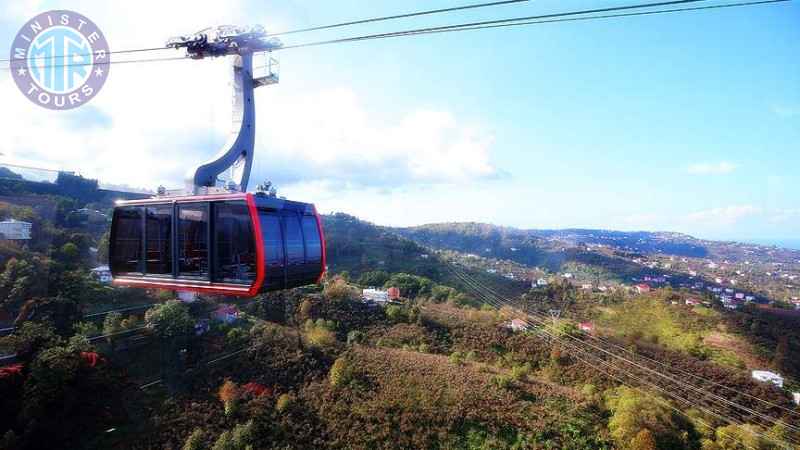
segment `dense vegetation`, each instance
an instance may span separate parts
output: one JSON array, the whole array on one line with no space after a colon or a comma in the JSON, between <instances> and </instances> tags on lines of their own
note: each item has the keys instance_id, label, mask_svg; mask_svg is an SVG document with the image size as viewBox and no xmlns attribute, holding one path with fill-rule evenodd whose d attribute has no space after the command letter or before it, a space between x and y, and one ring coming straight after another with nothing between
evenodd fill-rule
<instances>
[{"instance_id":1,"label":"dense vegetation","mask_svg":"<svg viewBox=\"0 0 800 450\"><path fill-rule=\"evenodd\" d=\"M0 449L99 448L243 449L248 448L579 448L693 449L776 448L751 430L776 441L787 439L785 432L752 414L739 416L748 423L746 428L735 427L649 387L635 389L582 360L571 341L553 338L543 327L515 333L506 326L517 313L512 308L498 308L464 282L463 276L520 304L565 310L557 335L585 341L575 322L589 320L597 323L596 335L619 347L732 388L737 394L713 386L718 394L797 425L784 392L753 382L741 368L764 363L788 376L790 386L798 377L800 333L791 311L754 308L727 312L716 302L705 308L688 308L681 301L690 293L665 289L641 296L620 290L601 292L583 289L568 280L548 274L542 258L566 256L559 264L598 278L631 276L579 244L556 252L551 237L475 225L465 226L472 253L508 246L508 254L469 257L459 252L436 252L411 239L344 214L323 217L331 270L323 287L309 287L247 299L205 295L188 304L175 299L172 292L114 288L91 279L87 269L104 261L107 225L77 210L108 211L111 204L96 201L91 186L77 183L74 197L20 191L0 199L0 211L34 223L36 238L27 246L0 239L0 318L6 331L0 339ZM385 307L360 300L359 287L399 287L402 301ZM529 283L486 270L494 268L546 278L550 284L532 290ZM208 320L222 303L238 305L241 314L233 321ZM772 410L752 397L783 406ZM656 377L644 373L643 380L657 382Z\"/></svg>"}]
</instances>

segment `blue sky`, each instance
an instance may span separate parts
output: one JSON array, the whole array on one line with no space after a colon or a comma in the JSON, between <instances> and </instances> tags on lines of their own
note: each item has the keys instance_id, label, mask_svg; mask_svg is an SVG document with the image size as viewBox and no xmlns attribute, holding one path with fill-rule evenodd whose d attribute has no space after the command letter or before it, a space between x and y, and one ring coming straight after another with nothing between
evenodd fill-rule
<instances>
[{"instance_id":1,"label":"blue sky","mask_svg":"<svg viewBox=\"0 0 800 450\"><path fill-rule=\"evenodd\" d=\"M254 179L270 178L290 197L316 202L321 211L345 211L387 226L470 220L530 228L577 227L681 231L708 238L741 239L800 239L800 26L800 2L660 16L577 22L413 37L280 51L281 84L258 90L258 140ZM180 185L185 168L211 155L223 143L230 112L226 62L182 62L112 66L107 85L92 104L95 109L58 117L19 102L18 113L4 120L19 129L44 123L65 133L62 146L78 146L87 139L106 144L96 150L75 148L73 157L50 153L23 135L0 141L0 147L15 156L57 162L64 168L80 168L88 175L133 186ZM135 5L89 2L35 2L0 19L0 43L5 49L29 13L51 9L74 9L93 19L104 30L112 49L158 46L169 34L189 32L217 23L258 23L276 31L462 4L458 1L338 1L246 1L207 7L178 5L157 19L144 3ZM282 37L286 45L346 36L461 22L635 3L631 1L541 0L522 4ZM0 71L2 95L22 97L6 79ZM119 161L128 161L143 170L121 170ZM208 76L197 86L186 78Z\"/></svg>"}]
</instances>

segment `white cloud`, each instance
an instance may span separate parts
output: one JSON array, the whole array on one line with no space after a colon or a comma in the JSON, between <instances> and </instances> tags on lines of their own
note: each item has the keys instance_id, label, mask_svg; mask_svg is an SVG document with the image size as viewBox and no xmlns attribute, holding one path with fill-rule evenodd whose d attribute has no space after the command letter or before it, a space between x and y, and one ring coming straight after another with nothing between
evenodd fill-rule
<instances>
[{"instance_id":1,"label":"white cloud","mask_svg":"<svg viewBox=\"0 0 800 450\"><path fill-rule=\"evenodd\" d=\"M450 112L438 110L420 109L407 113L397 124L383 125L375 124L361 107L354 92L345 88L337 88L286 98L278 94L261 97L259 107L264 112L261 144L258 148L256 158L264 158L268 167L279 167L287 171L272 174L272 179L285 183L324 179L345 180L354 185L391 187L416 183L462 182L478 178L497 177L501 172L489 163L490 138L479 133L471 126L459 124ZM269 179L270 172L258 173Z\"/></svg>"},{"instance_id":2,"label":"white cloud","mask_svg":"<svg viewBox=\"0 0 800 450\"><path fill-rule=\"evenodd\" d=\"M0 110L0 122L10 125L0 137L0 150L12 156L47 161L65 170L76 170L105 182L150 188L160 185L180 187L186 169L213 156L223 142L231 121L229 76L230 57L211 60L112 65L104 88L90 103L95 117L82 117L89 105L70 112L49 111L33 104L19 93L10 76L0 76L0 92L4 92L4 108ZM259 89L257 96L257 153L252 182L265 178L284 183L321 179L356 181L365 186L397 186L416 183L458 182L502 175L489 161L490 138L471 125L459 123L449 111L426 109L410 110L393 123L376 124L359 104L355 93L345 87L299 95L281 85ZM122 3L80 0L69 3L48 3L47 9L67 8L84 13L101 27L113 50L159 46L171 35L193 32L210 25L222 23L259 23L238 1L219 3L211 0L164 2L150 0ZM114 60L175 56L183 53L165 52L117 55ZM41 3L31 2L25 16L35 14ZM271 169L258 173L260 167Z\"/></svg>"},{"instance_id":3,"label":"white cloud","mask_svg":"<svg viewBox=\"0 0 800 450\"><path fill-rule=\"evenodd\" d=\"M705 211L693 212L687 215L687 219L691 222L701 222L711 224L717 223L720 224L730 224L746 218L758 217L764 210L760 207L752 205L731 205L724 207L716 207L710 210Z\"/></svg>"},{"instance_id":4,"label":"white cloud","mask_svg":"<svg viewBox=\"0 0 800 450\"><path fill-rule=\"evenodd\" d=\"M739 165L731 162L706 162L704 163L694 163L687 166L686 165L685 172L693 174L726 174L740 167Z\"/></svg>"}]
</instances>

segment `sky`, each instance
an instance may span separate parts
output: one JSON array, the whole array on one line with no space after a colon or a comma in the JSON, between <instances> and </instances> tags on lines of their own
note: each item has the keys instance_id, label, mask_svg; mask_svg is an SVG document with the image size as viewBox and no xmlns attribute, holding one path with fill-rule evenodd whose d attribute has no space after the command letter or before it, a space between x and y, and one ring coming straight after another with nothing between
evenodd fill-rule
<instances>
[{"instance_id":1,"label":"sky","mask_svg":"<svg viewBox=\"0 0 800 450\"><path fill-rule=\"evenodd\" d=\"M388 39L278 51L281 83L256 90L256 151L250 188L269 178L287 198L315 203L321 212L342 211L382 225L407 226L433 222L472 221L524 228L591 228L685 232L704 239L800 240L800 6L798 2L646 17L574 22ZM109 183L152 189L182 187L185 170L212 157L224 143L231 123L230 59L111 65L104 89L90 103L70 111L48 111L30 102L17 89L8 71L0 71L0 161L25 161L82 174ZM75 10L98 24L113 50L162 46L167 37L221 24L262 24L270 33L470 3L482 0L392 1L264 1L56 1L16 0L0 10L0 49L7 54L17 30L38 12L57 9ZM286 46L328 39L431 26L638 3L630 0L539 0L524 3L315 32L280 36ZM112 60L181 56L175 50L113 56Z\"/></svg>"}]
</instances>

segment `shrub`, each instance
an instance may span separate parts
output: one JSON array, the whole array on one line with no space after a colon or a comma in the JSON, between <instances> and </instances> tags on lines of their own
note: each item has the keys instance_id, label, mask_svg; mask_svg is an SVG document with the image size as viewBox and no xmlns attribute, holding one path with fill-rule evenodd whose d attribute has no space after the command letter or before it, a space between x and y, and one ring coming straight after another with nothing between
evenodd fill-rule
<instances>
[{"instance_id":1,"label":"shrub","mask_svg":"<svg viewBox=\"0 0 800 450\"><path fill-rule=\"evenodd\" d=\"M364 338L364 334L362 331L356 330L351 330L347 335L347 342L348 346L351 346L362 342Z\"/></svg>"},{"instance_id":2,"label":"shrub","mask_svg":"<svg viewBox=\"0 0 800 450\"><path fill-rule=\"evenodd\" d=\"M219 398L223 403L226 417L231 417L235 415L237 410L237 401L240 395L240 391L235 383L229 379L224 381L219 390Z\"/></svg>"},{"instance_id":3,"label":"shrub","mask_svg":"<svg viewBox=\"0 0 800 450\"><path fill-rule=\"evenodd\" d=\"M528 375L532 374L532 368L530 363L526 363L520 366L516 366L512 367L511 372L513 380L522 380L526 379Z\"/></svg>"},{"instance_id":4,"label":"shrub","mask_svg":"<svg viewBox=\"0 0 800 450\"><path fill-rule=\"evenodd\" d=\"M348 300L350 297L350 291L348 287L343 284L332 283L327 285L326 285L323 291L323 294L331 298L339 300Z\"/></svg>"},{"instance_id":5,"label":"shrub","mask_svg":"<svg viewBox=\"0 0 800 450\"><path fill-rule=\"evenodd\" d=\"M429 345L425 343L421 343L418 348L418 351L421 353L430 353L430 347Z\"/></svg>"},{"instance_id":6,"label":"shrub","mask_svg":"<svg viewBox=\"0 0 800 450\"><path fill-rule=\"evenodd\" d=\"M454 351L450 356L450 361L455 364L460 365L464 363L462 355L460 351Z\"/></svg>"},{"instance_id":7,"label":"shrub","mask_svg":"<svg viewBox=\"0 0 800 450\"><path fill-rule=\"evenodd\" d=\"M508 384L508 379L506 376L498 375L493 375L490 379L491 382L499 387L504 388L506 388Z\"/></svg>"},{"instance_id":8,"label":"shrub","mask_svg":"<svg viewBox=\"0 0 800 450\"><path fill-rule=\"evenodd\" d=\"M236 340L242 337L245 333L243 329L239 327L234 327L229 330L227 334L227 338L230 340Z\"/></svg>"},{"instance_id":9,"label":"shrub","mask_svg":"<svg viewBox=\"0 0 800 450\"><path fill-rule=\"evenodd\" d=\"M343 386L349 384L353 378L353 369L347 360L343 357L338 357L335 361L331 368L329 376L330 382L332 386L337 387Z\"/></svg>"},{"instance_id":10,"label":"shrub","mask_svg":"<svg viewBox=\"0 0 800 450\"><path fill-rule=\"evenodd\" d=\"M292 407L293 401L293 397L288 394L281 394L276 403L276 409L279 413L283 413L288 411Z\"/></svg>"},{"instance_id":11,"label":"shrub","mask_svg":"<svg viewBox=\"0 0 800 450\"><path fill-rule=\"evenodd\" d=\"M205 448L205 437L203 432L201 428L195 428L193 432L189 436L185 442L182 448L184 450L200 450Z\"/></svg>"},{"instance_id":12,"label":"shrub","mask_svg":"<svg viewBox=\"0 0 800 450\"><path fill-rule=\"evenodd\" d=\"M308 346L315 349L323 350L335 347L337 342L334 334L332 331L322 328L314 328L306 333L306 337Z\"/></svg>"},{"instance_id":13,"label":"shrub","mask_svg":"<svg viewBox=\"0 0 800 450\"><path fill-rule=\"evenodd\" d=\"M386 309L386 313L388 317L392 320L397 321L401 319L403 314L401 308L395 305L389 305Z\"/></svg>"}]
</instances>

